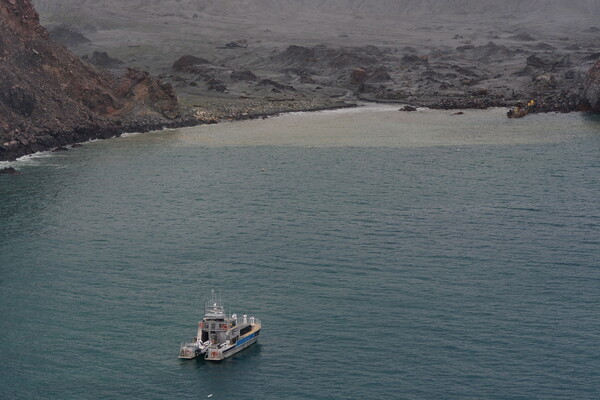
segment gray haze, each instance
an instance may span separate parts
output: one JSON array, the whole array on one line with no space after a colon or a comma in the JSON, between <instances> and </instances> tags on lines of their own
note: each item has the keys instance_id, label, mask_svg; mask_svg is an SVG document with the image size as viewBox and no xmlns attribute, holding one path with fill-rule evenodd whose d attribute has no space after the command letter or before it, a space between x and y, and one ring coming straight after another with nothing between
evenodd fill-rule
<instances>
[{"instance_id":1,"label":"gray haze","mask_svg":"<svg viewBox=\"0 0 600 400\"><path fill-rule=\"evenodd\" d=\"M68 8L72 6L97 8L112 7L120 4L126 8L133 7L143 10L197 11L220 14L231 13L238 15L254 12L261 12L267 14L276 14L282 12L327 12L350 15L357 14L390 17L402 15L418 15L439 17L445 15L481 15L498 16L514 14L550 15L554 14L573 15L587 15L600 13L600 3L594 0L532 0L528 1L514 0L385 0L266 0L211 0L152 1L140 0L108 1L82 0L39 0L35 2L39 8L46 11L62 6Z\"/></svg>"},{"instance_id":2,"label":"gray haze","mask_svg":"<svg viewBox=\"0 0 600 400\"><path fill-rule=\"evenodd\" d=\"M440 107L440 99L462 99L442 106L473 107L510 104L531 98L542 98L563 108L564 96L574 97L580 92L585 73L599 56L600 1L591 0L307 0L34 0L44 24L49 27L64 23L88 38L89 42L66 38L64 44L81 56L91 56L94 51L106 52L124 64L99 63L104 67L135 66L147 70L173 84L184 102L205 107L219 99L230 100L250 99L353 98L402 101ZM203 63L183 71L173 71L173 61L186 54L201 58ZM351 84L350 73L356 68L364 68L369 76L363 87ZM247 48L223 49L224 45L234 40L245 44ZM247 74L238 79L231 79L236 71L251 71L255 78ZM483 94L488 98L467 99L476 93ZM302 47L286 51L290 45Z\"/></svg>"}]
</instances>

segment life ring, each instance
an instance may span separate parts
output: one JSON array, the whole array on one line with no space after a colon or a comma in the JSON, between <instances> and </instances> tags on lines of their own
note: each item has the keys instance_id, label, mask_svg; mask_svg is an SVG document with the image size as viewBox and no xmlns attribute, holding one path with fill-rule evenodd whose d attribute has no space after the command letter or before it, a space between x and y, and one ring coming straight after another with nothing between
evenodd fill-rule
<instances>
[{"instance_id":1,"label":"life ring","mask_svg":"<svg viewBox=\"0 0 600 400\"><path fill-rule=\"evenodd\" d=\"M215 352L213 351L211 355L212 358L213 356L213 358L217 356L217 352Z\"/></svg>"}]
</instances>

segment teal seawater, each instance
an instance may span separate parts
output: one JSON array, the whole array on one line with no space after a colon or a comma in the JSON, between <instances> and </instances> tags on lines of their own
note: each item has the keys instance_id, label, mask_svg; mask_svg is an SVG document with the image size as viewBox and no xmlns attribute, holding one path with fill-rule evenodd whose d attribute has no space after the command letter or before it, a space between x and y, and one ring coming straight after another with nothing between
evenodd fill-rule
<instances>
[{"instance_id":1,"label":"teal seawater","mask_svg":"<svg viewBox=\"0 0 600 400\"><path fill-rule=\"evenodd\" d=\"M580 114L535 116L521 121L507 121L500 111L468 113L463 118L433 111L407 115L388 108L362 111L283 116L274 119L161 132L92 143L65 153L57 153L14 163L24 174L0 178L0 399L198 399L213 395L212 399L600 399L600 120ZM221 290L228 309L261 317L264 327L258 344L221 363L177 360L179 343L194 336L204 299L213 287ZM295 131L309 132L299 139Z\"/></svg>"}]
</instances>

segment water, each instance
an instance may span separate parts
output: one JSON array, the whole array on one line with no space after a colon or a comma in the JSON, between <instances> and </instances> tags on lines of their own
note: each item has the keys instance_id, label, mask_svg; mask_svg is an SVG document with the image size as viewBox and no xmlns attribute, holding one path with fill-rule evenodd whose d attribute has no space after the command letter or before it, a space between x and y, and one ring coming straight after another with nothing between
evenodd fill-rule
<instances>
[{"instance_id":1,"label":"water","mask_svg":"<svg viewBox=\"0 0 600 400\"><path fill-rule=\"evenodd\" d=\"M288 115L272 119L160 132L91 143L69 152L43 155L13 163L24 174L0 178L0 397L8 399L196 399L200 398L277 399L526 399L537 398L594 399L600 396L600 119L582 115L538 115L509 122L500 110L469 112L461 117L438 111L400 113L390 107L368 107L360 110ZM258 344L222 363L177 360L179 343L194 336L203 300L213 288L220 288L231 312L256 314L265 324Z\"/></svg>"}]
</instances>

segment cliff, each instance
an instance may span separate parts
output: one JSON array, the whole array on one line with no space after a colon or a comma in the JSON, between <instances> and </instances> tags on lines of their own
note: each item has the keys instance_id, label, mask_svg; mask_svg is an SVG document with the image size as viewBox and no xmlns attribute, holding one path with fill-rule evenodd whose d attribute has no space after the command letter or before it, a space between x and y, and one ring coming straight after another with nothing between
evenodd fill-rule
<instances>
[{"instance_id":1,"label":"cliff","mask_svg":"<svg viewBox=\"0 0 600 400\"><path fill-rule=\"evenodd\" d=\"M111 137L127 129L143 130L170 123L179 116L179 106L175 93L169 84L164 84L141 71L130 68L122 77L115 77L81 60L62 46L50 40L48 33L39 23L39 17L29 0L0 0L0 105L0 160L8 160L23 155L97 137Z\"/></svg>"}]
</instances>

